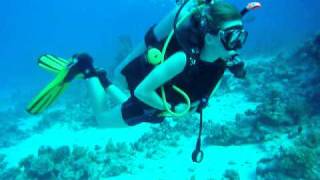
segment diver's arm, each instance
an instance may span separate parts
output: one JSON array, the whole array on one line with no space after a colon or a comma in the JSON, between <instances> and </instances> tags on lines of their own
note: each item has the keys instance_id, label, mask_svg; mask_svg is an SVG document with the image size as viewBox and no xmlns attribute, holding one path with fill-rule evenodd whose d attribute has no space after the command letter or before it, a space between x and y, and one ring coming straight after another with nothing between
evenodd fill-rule
<instances>
[{"instance_id":1,"label":"diver's arm","mask_svg":"<svg viewBox=\"0 0 320 180\"><path fill-rule=\"evenodd\" d=\"M157 93L156 90L157 89L165 83L174 77L181 72L182 72L186 64L186 56L183 52L179 52L177 53L176 53L170 57L163 63L159 65L150 72L145 78L136 88L134 92L135 95L138 99L152 107L161 110L165 110L162 99Z\"/></svg>"},{"instance_id":2,"label":"diver's arm","mask_svg":"<svg viewBox=\"0 0 320 180\"><path fill-rule=\"evenodd\" d=\"M92 77L93 78L89 78L87 81L89 92L92 98L92 102L93 108L95 112L95 113L99 113L104 111L106 106L106 101L107 99L105 91L98 78L96 77Z\"/></svg>"}]
</instances>

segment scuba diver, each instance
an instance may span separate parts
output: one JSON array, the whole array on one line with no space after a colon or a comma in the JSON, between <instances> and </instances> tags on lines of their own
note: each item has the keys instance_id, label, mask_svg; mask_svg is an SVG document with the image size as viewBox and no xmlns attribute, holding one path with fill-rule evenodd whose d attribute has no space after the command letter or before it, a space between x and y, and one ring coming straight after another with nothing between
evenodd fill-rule
<instances>
[{"instance_id":1,"label":"scuba diver","mask_svg":"<svg viewBox=\"0 0 320 180\"><path fill-rule=\"evenodd\" d=\"M237 51L242 48L246 41L248 33L244 28L242 17L251 10L260 7L259 3L251 3L241 11L231 4L223 1L203 0L188 0L183 2L167 16L157 24L152 26L145 35L144 42L134 49L120 65L116 68L115 73L118 85L116 85L109 80L105 71L94 67L92 57L85 53L73 55L71 62L52 55L44 55L39 58L38 64L42 67L59 74L29 105L27 111L32 114L39 114L52 104L55 99L59 96L72 80L79 76L85 79L92 97L96 120L100 127L120 127L133 126L143 122L154 123L161 123L165 117L178 117L190 112L198 111L201 115L200 129L195 156L203 154L200 150L200 138L202 127L202 111L208 100L216 90L225 71L230 70L237 78L244 78L246 73L244 63L239 57ZM119 105L110 110L106 109L106 94L110 94ZM123 92L123 88L129 89L130 94Z\"/></svg>"}]
</instances>

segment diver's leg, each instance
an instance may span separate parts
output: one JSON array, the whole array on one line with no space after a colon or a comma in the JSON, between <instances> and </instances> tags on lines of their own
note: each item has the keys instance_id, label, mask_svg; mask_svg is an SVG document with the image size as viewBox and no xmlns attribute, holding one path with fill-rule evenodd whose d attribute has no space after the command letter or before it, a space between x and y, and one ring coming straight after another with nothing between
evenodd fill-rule
<instances>
[{"instance_id":1,"label":"diver's leg","mask_svg":"<svg viewBox=\"0 0 320 180\"><path fill-rule=\"evenodd\" d=\"M96 114L96 119L99 126L100 127L126 127L127 125L123 119L122 117L121 110L121 104L110 110L107 110L106 101L107 97L105 91L98 78L94 77L87 79L90 93L93 99L93 107ZM123 103L129 97L122 95L118 95L122 93L116 86L112 85L110 85L107 89L106 91L110 91L112 93L116 95L116 100L117 98L119 103Z\"/></svg>"},{"instance_id":2,"label":"diver's leg","mask_svg":"<svg viewBox=\"0 0 320 180\"><path fill-rule=\"evenodd\" d=\"M116 104L120 104L126 101L129 97L129 95L125 94L122 90L115 85L111 84L110 86L105 89L105 92L109 94L110 94L114 101L115 100L118 103Z\"/></svg>"},{"instance_id":3,"label":"diver's leg","mask_svg":"<svg viewBox=\"0 0 320 180\"><path fill-rule=\"evenodd\" d=\"M91 88L93 89L97 86L101 86L104 88L105 92L109 94L114 101L118 104L122 103L128 99L128 95L124 92L112 82L108 79L106 71L102 69L98 69L96 73L98 78L100 82L100 85L96 84L96 82L91 82Z\"/></svg>"},{"instance_id":4,"label":"diver's leg","mask_svg":"<svg viewBox=\"0 0 320 180\"><path fill-rule=\"evenodd\" d=\"M119 105L115 107L110 110L105 111L100 113L96 115L96 120L99 126L99 127L103 128L107 127L111 128L115 128L128 127L128 124L126 124L122 116L122 110L121 112L122 104Z\"/></svg>"},{"instance_id":5,"label":"diver's leg","mask_svg":"<svg viewBox=\"0 0 320 180\"><path fill-rule=\"evenodd\" d=\"M98 78L97 77L93 77L89 79L87 79L87 81L89 92L92 98L92 102L93 108L95 113L99 113L104 111L107 107L106 108L107 102L107 97L105 91Z\"/></svg>"},{"instance_id":6,"label":"diver's leg","mask_svg":"<svg viewBox=\"0 0 320 180\"><path fill-rule=\"evenodd\" d=\"M106 89L101 85L101 81L96 77L93 77L87 80L90 93L93 98L93 102L95 111L98 113L104 110L106 106L106 93L110 94L113 100L116 101L117 104L120 104L126 101L129 97L129 96L116 86L112 84L109 84L106 88Z\"/></svg>"}]
</instances>

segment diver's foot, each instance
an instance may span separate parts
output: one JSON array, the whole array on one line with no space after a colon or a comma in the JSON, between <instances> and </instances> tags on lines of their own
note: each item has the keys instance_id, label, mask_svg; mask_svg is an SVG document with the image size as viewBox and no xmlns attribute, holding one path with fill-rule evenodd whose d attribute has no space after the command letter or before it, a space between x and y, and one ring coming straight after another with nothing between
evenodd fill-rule
<instances>
[{"instance_id":1,"label":"diver's foot","mask_svg":"<svg viewBox=\"0 0 320 180\"><path fill-rule=\"evenodd\" d=\"M93 77L97 75L96 71L93 65L93 60L91 56L85 53L79 53L81 54L76 54L72 56L73 61L69 66L69 73L67 78L66 79L67 82L72 81L75 77L79 75L83 75L84 79L87 79Z\"/></svg>"},{"instance_id":2,"label":"diver's foot","mask_svg":"<svg viewBox=\"0 0 320 180\"><path fill-rule=\"evenodd\" d=\"M66 80L68 82L72 80L78 75L82 74L83 75L84 79L88 79L92 77L97 77L104 88L104 89L108 88L111 84L110 80L107 77L107 72L104 70L100 68L95 68L93 65L93 60L91 56L85 53L80 53L82 54L76 54L71 58L73 58L73 62L69 67L69 74Z\"/></svg>"}]
</instances>

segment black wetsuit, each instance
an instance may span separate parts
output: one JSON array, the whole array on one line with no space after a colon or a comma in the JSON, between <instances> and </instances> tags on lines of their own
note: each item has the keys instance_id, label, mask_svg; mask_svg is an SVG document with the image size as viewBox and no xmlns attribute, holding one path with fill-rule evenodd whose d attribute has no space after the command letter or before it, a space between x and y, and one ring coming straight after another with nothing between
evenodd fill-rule
<instances>
[{"instance_id":1,"label":"black wetsuit","mask_svg":"<svg viewBox=\"0 0 320 180\"><path fill-rule=\"evenodd\" d=\"M199 57L199 53L195 53L194 55L187 55L187 63L183 71L167 83L164 85L168 102L174 106L185 101L185 100L172 89L171 85L175 85L177 86L187 93L190 98L191 102L197 101L209 96L223 75L226 69L226 65L225 61L219 59L212 63L201 61ZM122 116L128 125L135 125L142 122L158 123L163 121L163 118L158 117L159 111L143 103L134 96L134 90L139 84L150 72L155 67L147 62L144 53L133 60L126 66L125 66L121 72L126 78L131 95L131 98L122 105ZM201 34L194 32L194 25L192 29L187 28L182 30L185 34L181 34L187 42L183 42L189 49L194 47L200 50L202 45L202 39ZM181 42L174 36L169 44L165 59L170 56L179 51L182 51L186 48L181 46ZM148 32L145 38L145 41L148 46L156 47L162 49L165 39L161 41L157 41L153 32L153 27ZM156 90L160 93L160 89Z\"/></svg>"}]
</instances>

